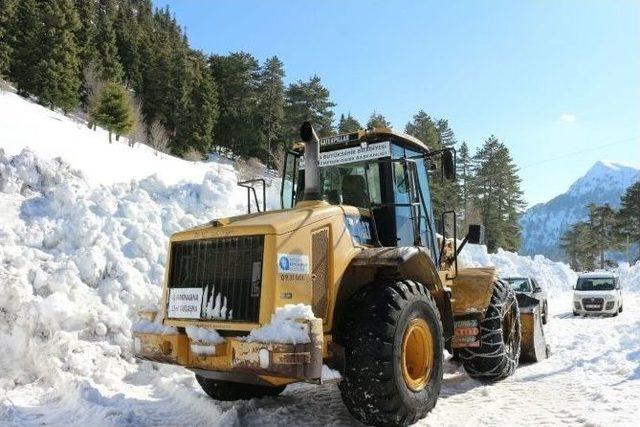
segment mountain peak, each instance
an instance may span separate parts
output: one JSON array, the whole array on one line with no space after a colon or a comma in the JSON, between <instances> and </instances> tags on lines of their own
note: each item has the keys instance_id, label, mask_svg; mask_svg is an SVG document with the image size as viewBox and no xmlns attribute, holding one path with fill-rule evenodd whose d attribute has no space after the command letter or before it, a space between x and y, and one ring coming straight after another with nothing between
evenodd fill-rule
<instances>
[{"instance_id":1,"label":"mountain peak","mask_svg":"<svg viewBox=\"0 0 640 427\"><path fill-rule=\"evenodd\" d=\"M594 173L605 172L618 172L624 170L629 170L636 173L640 171L640 167L631 164L618 161L598 160L589 170L585 175L586 176L590 175Z\"/></svg>"},{"instance_id":2,"label":"mountain peak","mask_svg":"<svg viewBox=\"0 0 640 427\"><path fill-rule=\"evenodd\" d=\"M640 168L626 163L615 161L599 160L586 173L572 184L567 192L557 196L547 202L533 206L526 211L519 222L522 228L522 243L521 252L525 254L542 254L552 259L559 260L564 257L559 245L560 238L571 225L587 218L588 214L587 204L592 203L599 205L608 203L615 208L619 206L620 198L628 187L640 179Z\"/></svg>"}]
</instances>

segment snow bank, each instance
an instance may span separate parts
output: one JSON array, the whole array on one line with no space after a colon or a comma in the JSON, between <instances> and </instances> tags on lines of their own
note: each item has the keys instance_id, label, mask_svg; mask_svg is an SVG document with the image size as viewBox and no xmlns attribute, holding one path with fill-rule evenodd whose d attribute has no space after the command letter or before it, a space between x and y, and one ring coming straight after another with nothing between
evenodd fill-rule
<instances>
[{"instance_id":1,"label":"snow bank","mask_svg":"<svg viewBox=\"0 0 640 427\"><path fill-rule=\"evenodd\" d=\"M0 151L0 293L0 356L1 388L38 381L52 385L64 380L89 379L101 385L111 382L136 369L131 356L131 329L137 310L159 304L168 239L172 233L219 217L243 212L245 200L243 191L235 185L237 178L231 166L213 164L200 184L190 183L169 186L156 177L120 184L91 186L82 175L60 160L42 160L28 149L9 159Z\"/></svg>"},{"instance_id":2,"label":"snow bank","mask_svg":"<svg viewBox=\"0 0 640 427\"><path fill-rule=\"evenodd\" d=\"M293 343L293 344L310 342L308 326L304 323L296 321L296 319L315 319L314 315L310 306L303 304L288 304L283 307L277 308L271 319L270 323L252 331L245 339L250 342L264 342Z\"/></svg>"},{"instance_id":3,"label":"snow bank","mask_svg":"<svg viewBox=\"0 0 640 427\"><path fill-rule=\"evenodd\" d=\"M632 265L625 263L620 264L618 268L613 271L617 274L623 287L623 291L628 291L640 293L640 261L639 261Z\"/></svg>"},{"instance_id":4,"label":"snow bank","mask_svg":"<svg viewBox=\"0 0 640 427\"><path fill-rule=\"evenodd\" d=\"M571 290L577 278L576 273L567 265L563 263L552 261L540 255L532 256L523 256L500 249L494 254L489 254L485 246L468 244L463 249L459 260L460 264L469 267L486 266L490 265L498 268L499 274L503 277L516 276L535 277L550 295Z\"/></svg>"}]
</instances>

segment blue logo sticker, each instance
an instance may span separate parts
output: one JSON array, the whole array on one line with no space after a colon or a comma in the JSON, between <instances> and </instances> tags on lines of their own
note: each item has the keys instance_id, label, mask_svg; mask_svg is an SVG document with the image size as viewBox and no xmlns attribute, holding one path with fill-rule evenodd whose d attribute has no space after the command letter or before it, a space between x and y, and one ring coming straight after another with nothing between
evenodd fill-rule
<instances>
[{"instance_id":1,"label":"blue logo sticker","mask_svg":"<svg viewBox=\"0 0 640 427\"><path fill-rule=\"evenodd\" d=\"M286 271L290 269L290 263L288 257L284 256L282 256L279 261L279 263L280 269Z\"/></svg>"}]
</instances>

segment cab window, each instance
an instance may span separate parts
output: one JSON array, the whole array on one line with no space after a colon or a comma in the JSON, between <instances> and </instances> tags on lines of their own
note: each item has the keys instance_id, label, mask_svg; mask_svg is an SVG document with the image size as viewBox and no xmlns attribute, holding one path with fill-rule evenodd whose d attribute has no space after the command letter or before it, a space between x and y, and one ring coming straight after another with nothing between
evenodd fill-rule
<instances>
[{"instance_id":1,"label":"cab window","mask_svg":"<svg viewBox=\"0 0 640 427\"><path fill-rule=\"evenodd\" d=\"M324 167L320 168L320 173L321 195L323 200L331 204L338 205L343 204L368 209L371 203L381 203L381 192L379 166L377 163L370 163L368 172L365 176L365 162L354 163ZM304 169L299 173L298 188L303 188L304 184ZM299 202L302 198L303 192L299 190L297 199Z\"/></svg>"}]
</instances>

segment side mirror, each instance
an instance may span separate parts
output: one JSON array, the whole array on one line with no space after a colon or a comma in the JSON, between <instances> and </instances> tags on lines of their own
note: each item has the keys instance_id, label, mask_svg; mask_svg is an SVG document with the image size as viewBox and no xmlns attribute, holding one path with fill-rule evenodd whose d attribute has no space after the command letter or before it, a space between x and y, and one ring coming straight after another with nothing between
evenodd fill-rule
<instances>
[{"instance_id":1,"label":"side mirror","mask_svg":"<svg viewBox=\"0 0 640 427\"><path fill-rule=\"evenodd\" d=\"M467 236L467 242L473 244L484 244L484 227L479 224L473 224L469 226Z\"/></svg>"},{"instance_id":2,"label":"side mirror","mask_svg":"<svg viewBox=\"0 0 640 427\"><path fill-rule=\"evenodd\" d=\"M446 179L450 181L455 180L456 176L456 170L453 152L449 148L442 153L441 163L442 161L443 174Z\"/></svg>"}]
</instances>

